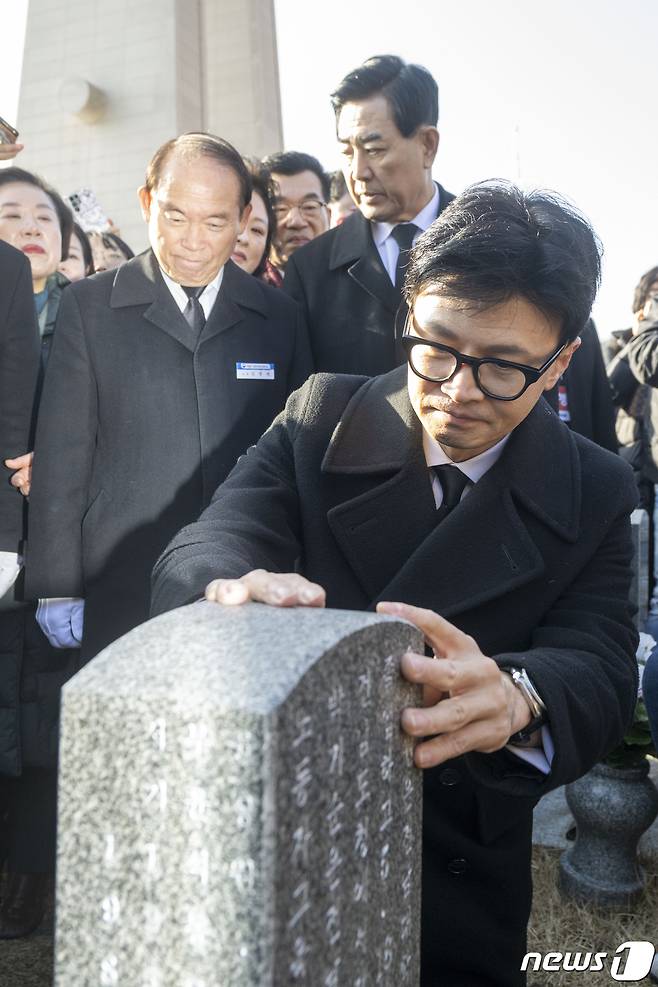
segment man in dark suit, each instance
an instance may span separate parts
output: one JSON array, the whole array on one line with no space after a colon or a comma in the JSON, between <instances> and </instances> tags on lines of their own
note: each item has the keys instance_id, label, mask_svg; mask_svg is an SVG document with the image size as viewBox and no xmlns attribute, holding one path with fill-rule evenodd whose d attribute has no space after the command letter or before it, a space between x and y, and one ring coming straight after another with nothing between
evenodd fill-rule
<instances>
[{"instance_id":1,"label":"man in dark suit","mask_svg":"<svg viewBox=\"0 0 658 987\"><path fill-rule=\"evenodd\" d=\"M40 346L30 264L26 256L0 240L0 462L25 453L29 443L31 418L39 366ZM0 481L0 599L9 588L18 572L17 556L23 533L23 499L10 484L10 473L6 470Z\"/></svg>"},{"instance_id":2,"label":"man in dark suit","mask_svg":"<svg viewBox=\"0 0 658 987\"><path fill-rule=\"evenodd\" d=\"M273 237L270 260L278 273L283 277L290 255L329 229L329 208L330 178L316 158L304 152L284 151L271 154L262 161L271 174L274 190L274 212L276 219L276 230Z\"/></svg>"},{"instance_id":3,"label":"man in dark suit","mask_svg":"<svg viewBox=\"0 0 658 987\"><path fill-rule=\"evenodd\" d=\"M407 64L395 55L373 57L344 78L332 96L338 140L344 159L345 180L358 209L341 224L294 253L287 263L284 287L303 306L308 324L316 370L374 375L384 373L404 361L404 354L396 342L407 314L400 290L410 246L454 197L432 180L432 167L438 148L438 86L428 71L420 66Z\"/></svg>"},{"instance_id":4,"label":"man in dark suit","mask_svg":"<svg viewBox=\"0 0 658 987\"><path fill-rule=\"evenodd\" d=\"M619 742L634 708L637 676L634 654L637 642L629 601L631 547L629 515L636 501L631 470L616 457L566 428L541 397L568 367L590 312L599 276L599 256L590 226L570 207L538 192L527 196L512 187L486 184L469 190L420 239L414 249L405 287L411 313L404 342L410 364L373 379L320 374L311 378L256 446L240 461L198 522L176 536L154 570L153 611L157 613L200 597L234 605L252 599L279 606L308 605L377 610L416 622L439 661L410 653L401 662L404 676L425 686L426 708L403 710L402 727L419 742L414 759L425 771L423 850L422 987L519 987L531 893L530 862L533 806L545 792L579 776Z\"/></svg>"},{"instance_id":5,"label":"man in dark suit","mask_svg":"<svg viewBox=\"0 0 658 987\"><path fill-rule=\"evenodd\" d=\"M241 271L229 258L250 211L251 179L239 154L228 143L207 134L187 134L163 145L151 160L140 198L152 249L117 269L77 283L64 294L44 386L36 437L26 587L31 596L85 598L83 654L89 656L149 616L149 573L160 551L176 530L199 514L241 454L256 441L310 371L310 356L303 318L292 300ZM68 603L42 607L41 626L63 645L80 636L80 608Z\"/></svg>"}]
</instances>

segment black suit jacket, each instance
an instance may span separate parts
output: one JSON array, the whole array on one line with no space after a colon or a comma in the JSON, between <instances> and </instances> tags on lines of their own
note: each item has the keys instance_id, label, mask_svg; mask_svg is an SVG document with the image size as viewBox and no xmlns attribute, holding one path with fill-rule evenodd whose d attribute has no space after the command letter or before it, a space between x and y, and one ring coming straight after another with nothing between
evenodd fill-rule
<instances>
[{"instance_id":1,"label":"black suit jacket","mask_svg":"<svg viewBox=\"0 0 658 987\"><path fill-rule=\"evenodd\" d=\"M30 264L27 258L8 244L0 240L0 551L18 552L23 530L23 497L9 484L10 474L3 464L6 458L13 458L29 451L30 426L40 358L39 337Z\"/></svg>"},{"instance_id":2,"label":"black suit jacket","mask_svg":"<svg viewBox=\"0 0 658 987\"><path fill-rule=\"evenodd\" d=\"M385 269L373 240L370 224L357 209L339 226L325 233L294 253L286 266L284 289L301 304L308 324L315 369L319 371L373 375L385 373L405 361L404 353L395 343L402 330L407 309ZM439 213L455 198L439 185Z\"/></svg>"},{"instance_id":3,"label":"black suit jacket","mask_svg":"<svg viewBox=\"0 0 658 987\"><path fill-rule=\"evenodd\" d=\"M86 600L83 652L88 656L148 617L150 569L173 533L199 514L242 453L257 440L283 406L289 393L304 382L311 368L306 330L298 307L279 290L273 290L228 261L217 300L198 341L192 338L190 329L163 280L153 254L149 251L116 270L74 284L63 295L39 413L30 514L30 540L27 563L27 592L34 597L83 596ZM274 379L240 379L235 368L239 361L274 365Z\"/></svg>"},{"instance_id":4,"label":"black suit jacket","mask_svg":"<svg viewBox=\"0 0 658 987\"><path fill-rule=\"evenodd\" d=\"M590 319L581 334L581 345L573 356L564 376L571 419L570 428L614 453L618 451L612 390L607 376L600 342L594 323ZM546 397L554 410L558 410L558 383L554 388L547 392Z\"/></svg>"},{"instance_id":5,"label":"black suit jacket","mask_svg":"<svg viewBox=\"0 0 658 987\"><path fill-rule=\"evenodd\" d=\"M254 568L290 572L301 558L300 572L326 588L328 607L371 610L379 600L399 600L437 611L475 638L482 650L502 664L525 666L547 705L556 754L548 778L507 752L468 755L425 773L423 887L423 984L429 987L514 987L525 982L519 970L529 910L532 807L550 789L578 777L620 741L635 703L637 638L628 603L631 551L629 515L637 499L632 474L621 460L568 430L542 400L511 436L499 460L439 527L418 422L407 397L405 367L373 380L344 376L317 375L292 397L270 431L241 460L199 520L175 538L154 570L153 613L158 613L195 599L213 577L237 577Z\"/></svg>"}]
</instances>

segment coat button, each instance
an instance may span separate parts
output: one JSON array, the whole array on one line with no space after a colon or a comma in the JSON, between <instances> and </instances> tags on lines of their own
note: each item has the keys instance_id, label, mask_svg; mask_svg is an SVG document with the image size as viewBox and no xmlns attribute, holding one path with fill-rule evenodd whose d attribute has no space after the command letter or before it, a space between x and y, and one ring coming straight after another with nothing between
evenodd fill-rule
<instances>
[{"instance_id":1,"label":"coat button","mask_svg":"<svg viewBox=\"0 0 658 987\"><path fill-rule=\"evenodd\" d=\"M466 859L462 858L454 858L448 862L447 869L449 873L458 876L464 874L468 869L468 863Z\"/></svg>"},{"instance_id":2,"label":"coat button","mask_svg":"<svg viewBox=\"0 0 658 987\"><path fill-rule=\"evenodd\" d=\"M441 771L439 778L442 785L450 787L454 786L460 783L461 779L460 772L453 768L446 768Z\"/></svg>"}]
</instances>

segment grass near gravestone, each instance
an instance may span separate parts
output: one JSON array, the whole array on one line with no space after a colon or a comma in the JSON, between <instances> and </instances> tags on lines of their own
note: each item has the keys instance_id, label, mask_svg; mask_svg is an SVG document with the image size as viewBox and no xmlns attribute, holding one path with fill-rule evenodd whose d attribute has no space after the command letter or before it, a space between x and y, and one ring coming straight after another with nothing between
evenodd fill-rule
<instances>
[{"instance_id":1,"label":"grass near gravestone","mask_svg":"<svg viewBox=\"0 0 658 987\"><path fill-rule=\"evenodd\" d=\"M602 912L567 901L560 894L557 888L558 867L561 851L534 847L532 868L534 888L533 907L528 933L528 950L540 952L607 952L610 957L623 942L646 940L658 945L658 863L646 861L647 889L644 897L632 911L619 909L611 912ZM586 972L546 972L528 973L528 987L610 987L614 982L611 978L608 965L602 973ZM649 984L651 980L647 978L634 983Z\"/></svg>"}]
</instances>

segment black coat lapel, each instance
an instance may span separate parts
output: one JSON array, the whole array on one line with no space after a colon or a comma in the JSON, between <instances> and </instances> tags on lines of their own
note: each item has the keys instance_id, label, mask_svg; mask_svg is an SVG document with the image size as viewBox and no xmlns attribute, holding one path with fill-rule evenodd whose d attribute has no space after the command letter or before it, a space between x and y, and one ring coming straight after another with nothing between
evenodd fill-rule
<instances>
[{"instance_id":1,"label":"black coat lapel","mask_svg":"<svg viewBox=\"0 0 658 987\"><path fill-rule=\"evenodd\" d=\"M194 351L197 341L165 283L152 250L147 250L120 267L117 271L113 285L109 304L113 308L136 306L147 306L142 314L145 319L166 333L190 351Z\"/></svg>"},{"instance_id":2,"label":"black coat lapel","mask_svg":"<svg viewBox=\"0 0 658 987\"><path fill-rule=\"evenodd\" d=\"M448 617L479 606L539 577L544 569L544 562L522 516L528 511L557 536L572 544L577 539L580 521L580 465L573 437L542 399L525 421L514 430L499 460L474 487L454 511L431 533L378 595L378 599L403 600L434 609Z\"/></svg>"},{"instance_id":3,"label":"black coat lapel","mask_svg":"<svg viewBox=\"0 0 658 987\"><path fill-rule=\"evenodd\" d=\"M374 604L378 599L403 600L434 609L448 617L495 598L541 575L544 562L522 516L527 510L560 537L572 542L577 538L580 513L580 481L578 456L572 436L542 400L513 432L498 462L474 487L449 517L437 526L434 499L422 449L421 428L408 401L404 366L361 387L349 404L327 450L322 467L324 472L365 476L372 473L372 487L345 501L328 511L328 522L345 558ZM537 469L540 452L542 468Z\"/></svg>"},{"instance_id":4,"label":"black coat lapel","mask_svg":"<svg viewBox=\"0 0 658 987\"><path fill-rule=\"evenodd\" d=\"M330 269L347 266L348 275L367 292L378 300L393 313L397 311L400 301L400 294L392 283L385 269L373 240L370 225L360 212L356 210L336 231L329 264Z\"/></svg>"},{"instance_id":5,"label":"black coat lapel","mask_svg":"<svg viewBox=\"0 0 658 987\"><path fill-rule=\"evenodd\" d=\"M258 279L246 273L230 260L225 265L219 293L205 326L201 334L200 341L202 343L227 330L243 320L245 316L244 308L267 316L267 307L262 287Z\"/></svg>"}]
</instances>

